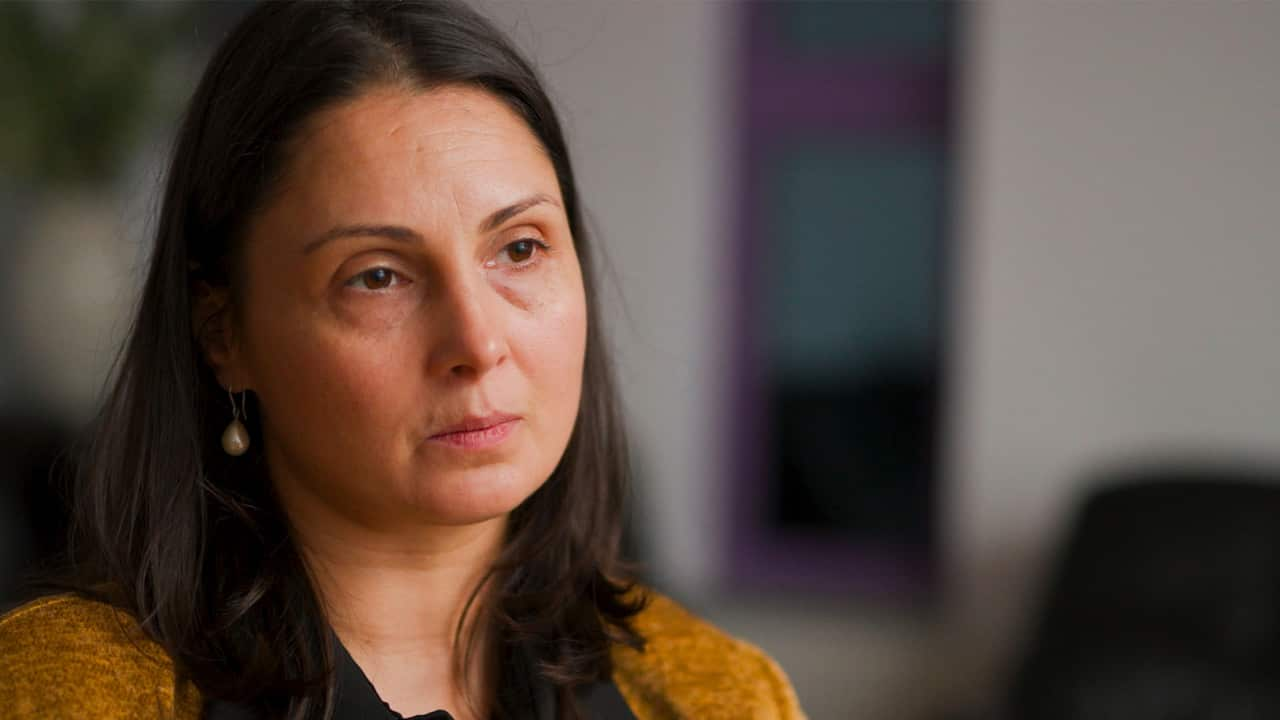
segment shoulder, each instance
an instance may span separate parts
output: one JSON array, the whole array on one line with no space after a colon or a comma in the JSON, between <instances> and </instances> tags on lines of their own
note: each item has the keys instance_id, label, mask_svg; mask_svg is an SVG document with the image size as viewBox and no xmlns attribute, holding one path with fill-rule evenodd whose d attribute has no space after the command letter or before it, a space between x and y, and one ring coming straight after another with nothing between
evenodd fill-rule
<instances>
[{"instance_id":1,"label":"shoulder","mask_svg":"<svg viewBox=\"0 0 1280 720\"><path fill-rule=\"evenodd\" d=\"M146 636L132 616L108 605L69 595L61 595L35 600L0 617L0 695L15 718L56 717L90 717L173 716L175 696L173 664L163 650Z\"/></svg>"},{"instance_id":2,"label":"shoulder","mask_svg":"<svg viewBox=\"0 0 1280 720\"><path fill-rule=\"evenodd\" d=\"M744 718L790 720L804 718L793 689L784 672L768 655L750 643L733 637L695 616L674 601L656 592L648 591L649 604L633 619L633 627L646 641L642 652L618 645L613 653L615 683L639 718L661 717Z\"/></svg>"}]
</instances>

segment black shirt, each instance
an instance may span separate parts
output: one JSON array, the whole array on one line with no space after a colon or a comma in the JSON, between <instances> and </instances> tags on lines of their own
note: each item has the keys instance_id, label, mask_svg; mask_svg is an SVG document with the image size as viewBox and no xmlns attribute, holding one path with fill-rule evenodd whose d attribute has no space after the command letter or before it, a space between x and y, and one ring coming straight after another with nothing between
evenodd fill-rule
<instances>
[{"instance_id":1,"label":"black shirt","mask_svg":"<svg viewBox=\"0 0 1280 720\"><path fill-rule=\"evenodd\" d=\"M340 641L334 638L337 689L334 720L452 720L450 713L443 709L405 718L382 700L365 674ZM523 707L533 711L527 716L532 720L556 720L557 708L554 688L544 682L539 682L531 671L533 662L522 651L503 665L503 703L509 707Z\"/></svg>"}]
</instances>

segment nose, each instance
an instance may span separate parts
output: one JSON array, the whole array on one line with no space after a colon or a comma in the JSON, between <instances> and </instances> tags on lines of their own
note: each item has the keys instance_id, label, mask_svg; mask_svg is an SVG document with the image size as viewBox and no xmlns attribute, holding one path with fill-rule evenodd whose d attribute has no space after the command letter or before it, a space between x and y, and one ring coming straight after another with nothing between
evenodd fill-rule
<instances>
[{"instance_id":1,"label":"nose","mask_svg":"<svg viewBox=\"0 0 1280 720\"><path fill-rule=\"evenodd\" d=\"M428 354L428 370L432 375L472 378L478 378L504 362L509 352L504 319L500 299L482 278L469 278L464 276L442 287L439 301L427 322L435 327L434 340Z\"/></svg>"}]
</instances>

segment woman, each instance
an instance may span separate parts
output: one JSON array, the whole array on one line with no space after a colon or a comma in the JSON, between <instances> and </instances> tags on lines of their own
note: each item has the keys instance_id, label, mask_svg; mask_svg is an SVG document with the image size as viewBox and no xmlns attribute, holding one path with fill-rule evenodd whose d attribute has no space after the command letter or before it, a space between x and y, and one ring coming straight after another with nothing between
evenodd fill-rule
<instances>
[{"instance_id":1,"label":"woman","mask_svg":"<svg viewBox=\"0 0 1280 720\"><path fill-rule=\"evenodd\" d=\"M260 5L222 42L196 91L177 140L146 284L131 335L75 480L77 591L35 601L0 619L0 699L5 717L448 717L800 717L785 675L765 655L699 621L665 598L628 584L618 558L625 450L596 311L590 252L563 136L533 69L491 25L459 3L296 3Z\"/></svg>"}]
</instances>

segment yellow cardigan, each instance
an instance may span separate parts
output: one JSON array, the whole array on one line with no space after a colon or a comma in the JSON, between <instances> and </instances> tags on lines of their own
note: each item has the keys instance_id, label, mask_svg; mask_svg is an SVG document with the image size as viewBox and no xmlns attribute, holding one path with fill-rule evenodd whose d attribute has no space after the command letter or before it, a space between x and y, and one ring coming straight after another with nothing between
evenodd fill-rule
<instances>
[{"instance_id":1,"label":"yellow cardigan","mask_svg":"<svg viewBox=\"0 0 1280 720\"><path fill-rule=\"evenodd\" d=\"M199 719L202 701L193 686L176 687L173 664L164 651L143 633L131 616L105 605L64 594L33 601L0 617L0 718L135 720L146 718ZM774 661L753 645L728 636L658 593L650 593L652 603L635 618L635 627L648 641L643 653L618 645L613 652L615 684L638 720L745 718L764 720L801 720L804 716L789 681Z\"/></svg>"}]
</instances>

